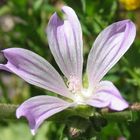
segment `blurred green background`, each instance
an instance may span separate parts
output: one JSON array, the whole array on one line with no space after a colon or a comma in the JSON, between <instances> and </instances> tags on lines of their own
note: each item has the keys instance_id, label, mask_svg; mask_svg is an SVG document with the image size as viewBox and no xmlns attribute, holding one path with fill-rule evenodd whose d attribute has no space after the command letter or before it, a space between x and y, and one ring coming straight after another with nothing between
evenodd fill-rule
<instances>
[{"instance_id":1,"label":"blurred green background","mask_svg":"<svg viewBox=\"0 0 140 140\"><path fill-rule=\"evenodd\" d=\"M39 54L49 61L57 70L58 68L51 54L48 46L47 39L45 32L46 27L50 17L55 10L61 5L65 4L73 8L77 14L81 23L83 32L84 50L84 69L86 65L86 59L93 42L97 36L105 27L114 22L124 19L130 19L136 24L137 30L137 36L132 46L129 50L125 55L113 69L106 75L105 79L111 80L118 87L125 99L131 103L136 102L140 102L140 12L139 5L140 7L140 2L133 0L126 0L126 3L135 4L137 5L133 8L127 8L127 5L117 0L48 0L0 0L0 50L11 47L19 47L28 49L33 51ZM42 125L37 134L33 137L30 132L27 122L17 121L16 120L10 121L0 120L0 140L59 140L66 140L70 139L64 134L64 125L53 122L46 122ZM23 80L12 74L4 72L0 72L0 102L3 103L19 104L29 98L29 97L48 93L48 91L32 86L24 82ZM140 117L136 121L130 120L125 123L119 123L111 122L106 126L98 132L97 132L97 140L139 140L140 138ZM96 140L96 137L88 138L90 140ZM85 140L81 136L80 140Z\"/></svg>"}]
</instances>

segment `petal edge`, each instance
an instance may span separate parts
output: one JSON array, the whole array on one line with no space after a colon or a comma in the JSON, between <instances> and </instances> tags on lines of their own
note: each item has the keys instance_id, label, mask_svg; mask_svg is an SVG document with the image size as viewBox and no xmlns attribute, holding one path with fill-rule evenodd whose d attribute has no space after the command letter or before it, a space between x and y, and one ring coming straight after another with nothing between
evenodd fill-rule
<instances>
[{"instance_id":1,"label":"petal edge","mask_svg":"<svg viewBox=\"0 0 140 140\"><path fill-rule=\"evenodd\" d=\"M71 106L74 103L69 103L59 98L45 95L41 95L43 96L39 96L33 97L27 100L19 106L17 110L16 109L16 114L17 118L20 118L22 116L26 117L29 123L30 128L33 135L35 134L38 128L42 123L44 120L61 111Z\"/></svg>"}]
</instances>

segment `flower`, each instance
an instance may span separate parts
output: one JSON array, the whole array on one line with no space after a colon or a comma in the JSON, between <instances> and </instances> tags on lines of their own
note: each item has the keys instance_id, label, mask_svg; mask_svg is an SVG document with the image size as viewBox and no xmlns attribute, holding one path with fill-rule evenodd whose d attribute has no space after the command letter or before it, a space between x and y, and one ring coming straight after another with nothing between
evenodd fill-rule
<instances>
[{"instance_id":1,"label":"flower","mask_svg":"<svg viewBox=\"0 0 140 140\"><path fill-rule=\"evenodd\" d=\"M121 4L122 3L123 4L125 9L128 10L134 10L140 7L140 1L138 0L119 0Z\"/></svg>"},{"instance_id":2,"label":"flower","mask_svg":"<svg viewBox=\"0 0 140 140\"><path fill-rule=\"evenodd\" d=\"M29 99L20 105L16 112L17 119L23 116L28 119L32 134L34 134L43 121L53 115L61 111L70 107L74 107L80 105L87 105L99 108L107 107L113 110L120 111L127 108L128 104L122 97L118 89L114 86L112 82L108 81L100 81L106 74L119 60L128 49L132 43L135 37L136 32L135 25L129 20L125 20L114 23L103 30L99 35L95 41L88 56L86 73L87 71L88 81L89 83L88 88L83 87L82 82L83 54L83 48L82 33L81 26L77 17L73 9L67 6L62 6L61 12L65 15L64 19L59 17L56 12L52 16L48 24L47 31L49 46L54 57L56 62L64 75L67 79L67 83L65 84L62 78L49 62L48 62L38 55L28 50L19 48L11 48L3 50L2 52L4 56L7 60L6 64L0 64L0 69L2 69L16 74L23 79L29 83L51 91L56 93L60 95L59 97L45 95L33 97ZM62 96L67 98L71 100L65 100L60 97Z\"/></svg>"}]
</instances>

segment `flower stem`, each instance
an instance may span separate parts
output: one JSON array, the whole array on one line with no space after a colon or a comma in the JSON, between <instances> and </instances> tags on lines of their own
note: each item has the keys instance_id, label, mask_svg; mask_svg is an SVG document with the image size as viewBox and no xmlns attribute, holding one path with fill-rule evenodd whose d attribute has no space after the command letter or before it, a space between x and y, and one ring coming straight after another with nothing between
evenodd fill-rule
<instances>
[{"instance_id":1,"label":"flower stem","mask_svg":"<svg viewBox=\"0 0 140 140\"><path fill-rule=\"evenodd\" d=\"M66 110L55 115L49 118L49 120L54 121L59 121L59 117L61 121L63 116L64 117L67 118L73 116L78 116L82 117L82 116L86 119L88 118L87 116L91 117L95 117L95 116L100 118L104 118L110 121L119 121L117 122L126 121L135 121L137 119L137 115L140 111L140 103L135 103L131 105L130 106L127 110L125 110L120 112L110 111L110 110L106 108L102 109L98 112L97 113L94 109L94 111L91 116L90 113L84 116L83 116L84 114L84 110L81 111L83 113L79 113L80 111L74 111L73 107L72 109L70 109ZM0 119L16 119L16 115L15 114L17 113L15 113L18 106L19 105L7 104L0 104ZM85 113L87 112L85 109Z\"/></svg>"},{"instance_id":2,"label":"flower stem","mask_svg":"<svg viewBox=\"0 0 140 140\"><path fill-rule=\"evenodd\" d=\"M15 113L18 106L19 105L5 104L0 104L0 119L16 119L16 117Z\"/></svg>"}]
</instances>

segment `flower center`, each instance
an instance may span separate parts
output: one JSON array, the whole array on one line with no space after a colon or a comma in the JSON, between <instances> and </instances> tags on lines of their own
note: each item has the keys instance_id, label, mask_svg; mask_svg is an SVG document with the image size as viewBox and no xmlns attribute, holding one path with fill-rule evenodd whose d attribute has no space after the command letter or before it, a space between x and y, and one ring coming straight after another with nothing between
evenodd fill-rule
<instances>
[{"instance_id":1,"label":"flower center","mask_svg":"<svg viewBox=\"0 0 140 140\"><path fill-rule=\"evenodd\" d=\"M70 76L70 77L67 83L69 91L73 93L74 95L74 100L73 98L74 102L76 102L78 104L86 104L86 100L90 98L92 94L92 91L88 89L82 88L82 87L81 83L79 79L73 76Z\"/></svg>"},{"instance_id":2,"label":"flower center","mask_svg":"<svg viewBox=\"0 0 140 140\"><path fill-rule=\"evenodd\" d=\"M67 83L69 91L72 91L70 92L75 93L81 90L81 85L80 81L77 77L73 76L70 76L70 77Z\"/></svg>"}]
</instances>

